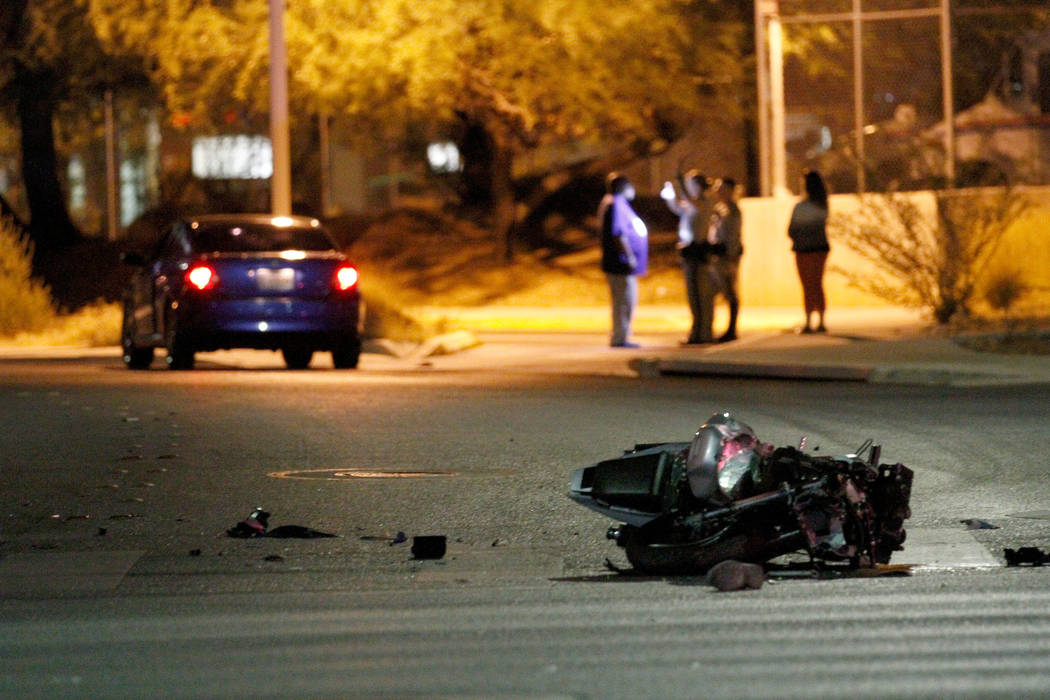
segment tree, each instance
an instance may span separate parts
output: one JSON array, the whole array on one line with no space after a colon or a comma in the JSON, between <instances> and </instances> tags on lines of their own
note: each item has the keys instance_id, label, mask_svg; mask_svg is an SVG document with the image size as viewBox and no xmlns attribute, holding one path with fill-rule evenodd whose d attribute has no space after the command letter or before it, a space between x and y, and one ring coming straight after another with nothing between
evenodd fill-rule
<instances>
[{"instance_id":1,"label":"tree","mask_svg":"<svg viewBox=\"0 0 1050 700\"><path fill-rule=\"evenodd\" d=\"M626 153L638 154L677 138L683 127L712 109L730 109L737 101L731 90L743 67L737 49L740 32L721 30L714 0L615 0L604 3L579 0L364 0L355 2L300 0L289 4L286 26L293 103L308 113L342 114L353 118L363 136L393 139L414 130L457 139L468 158L464 179L467 197L489 205L496 231L510 232L516 207L511 168L514 156L544 143L573 140L622 144ZM171 106L210 116L232 101L261 112L266 110L267 18L265 0L89 0L92 18L105 41L150 57Z\"/></svg>"},{"instance_id":2,"label":"tree","mask_svg":"<svg viewBox=\"0 0 1050 700\"><path fill-rule=\"evenodd\" d=\"M83 106L93 97L98 97L105 87L134 81L141 85L144 75L137 63L110 56L103 52L80 0L5 0L0 6L0 104L4 105L3 117L17 125L20 141L22 179L30 212L29 231L38 257L80 241L81 235L70 219L58 176L59 159L56 150L55 116L61 114L83 129L88 123Z\"/></svg>"}]
</instances>

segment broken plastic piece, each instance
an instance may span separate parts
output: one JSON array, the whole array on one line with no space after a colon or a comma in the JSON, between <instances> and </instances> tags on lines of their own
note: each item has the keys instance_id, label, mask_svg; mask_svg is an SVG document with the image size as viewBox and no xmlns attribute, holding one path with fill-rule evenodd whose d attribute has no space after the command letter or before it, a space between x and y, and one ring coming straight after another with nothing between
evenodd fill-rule
<instances>
[{"instance_id":1,"label":"broken plastic piece","mask_svg":"<svg viewBox=\"0 0 1050 700\"><path fill-rule=\"evenodd\" d=\"M999 526L987 522L982 520L970 518L972 519L966 519L959 521L963 524L967 525L967 529L971 530L986 529L999 529Z\"/></svg>"},{"instance_id":2,"label":"broken plastic piece","mask_svg":"<svg viewBox=\"0 0 1050 700\"><path fill-rule=\"evenodd\" d=\"M227 535L231 537L240 538L249 538L261 536L265 533L268 525L268 519L271 514L260 507L256 507L248 517L231 528L227 530Z\"/></svg>"},{"instance_id":3,"label":"broken plastic piece","mask_svg":"<svg viewBox=\"0 0 1050 700\"><path fill-rule=\"evenodd\" d=\"M228 536L238 538L252 538L257 537L310 539L317 538L337 537L338 535L320 531L300 525L283 525L267 531L269 518L271 514L260 507L256 507L248 517L227 531Z\"/></svg>"},{"instance_id":4,"label":"broken plastic piece","mask_svg":"<svg viewBox=\"0 0 1050 700\"><path fill-rule=\"evenodd\" d=\"M1025 565L1037 566L1041 566L1045 563L1050 563L1050 557L1040 549L1035 547L1021 547L1016 550L1008 548L1004 549L1004 557L1009 567Z\"/></svg>"},{"instance_id":5,"label":"broken plastic piece","mask_svg":"<svg viewBox=\"0 0 1050 700\"><path fill-rule=\"evenodd\" d=\"M439 559L443 558L446 552L446 536L415 536L413 540L411 551L414 558L419 559Z\"/></svg>"}]
</instances>

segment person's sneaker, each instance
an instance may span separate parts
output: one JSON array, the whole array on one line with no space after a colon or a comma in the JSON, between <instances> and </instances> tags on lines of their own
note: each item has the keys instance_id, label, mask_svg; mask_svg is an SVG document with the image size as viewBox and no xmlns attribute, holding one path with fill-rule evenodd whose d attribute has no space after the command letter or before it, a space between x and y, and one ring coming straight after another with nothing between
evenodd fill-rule
<instances>
[{"instance_id":1,"label":"person's sneaker","mask_svg":"<svg viewBox=\"0 0 1050 700\"><path fill-rule=\"evenodd\" d=\"M718 343L724 343L733 341L737 339L737 336L735 332L727 332L718 338Z\"/></svg>"},{"instance_id":2,"label":"person's sneaker","mask_svg":"<svg viewBox=\"0 0 1050 700\"><path fill-rule=\"evenodd\" d=\"M622 343L612 343L610 347L623 348L638 348L641 346L635 342L626 341Z\"/></svg>"}]
</instances>

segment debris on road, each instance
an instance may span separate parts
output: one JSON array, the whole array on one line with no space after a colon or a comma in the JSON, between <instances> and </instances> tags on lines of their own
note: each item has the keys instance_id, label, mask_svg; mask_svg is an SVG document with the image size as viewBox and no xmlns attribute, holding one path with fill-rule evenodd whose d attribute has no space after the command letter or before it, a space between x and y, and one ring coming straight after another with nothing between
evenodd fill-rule
<instances>
[{"instance_id":1,"label":"debris on road","mask_svg":"<svg viewBox=\"0 0 1050 700\"><path fill-rule=\"evenodd\" d=\"M407 535L402 531L398 531L394 538L389 543L391 546L403 543L407 541Z\"/></svg>"},{"instance_id":2,"label":"debris on road","mask_svg":"<svg viewBox=\"0 0 1050 700\"><path fill-rule=\"evenodd\" d=\"M758 564L746 563L734 560L725 560L712 567L706 575L705 582L723 592L742 590L756 590L761 588L766 579L764 568Z\"/></svg>"},{"instance_id":3,"label":"debris on road","mask_svg":"<svg viewBox=\"0 0 1050 700\"><path fill-rule=\"evenodd\" d=\"M320 531L302 525L283 525L268 531L269 518L271 514L260 507L256 507L249 516L226 531L229 537L245 539L258 537L310 539L315 538L337 537L338 535Z\"/></svg>"},{"instance_id":4,"label":"debris on road","mask_svg":"<svg viewBox=\"0 0 1050 700\"><path fill-rule=\"evenodd\" d=\"M988 529L1000 529L999 526L977 519L965 519L960 521L963 524L967 525L967 529L971 530Z\"/></svg>"},{"instance_id":5,"label":"debris on road","mask_svg":"<svg viewBox=\"0 0 1050 700\"><path fill-rule=\"evenodd\" d=\"M1015 550L1008 548L1004 549L1004 556L1008 567L1012 567L1024 565L1041 566L1046 563L1050 563L1050 556L1042 550L1036 547L1021 547Z\"/></svg>"},{"instance_id":6,"label":"debris on road","mask_svg":"<svg viewBox=\"0 0 1050 700\"><path fill-rule=\"evenodd\" d=\"M414 558L419 559L439 559L443 558L446 552L446 536L415 536L413 540L411 551Z\"/></svg>"}]
</instances>

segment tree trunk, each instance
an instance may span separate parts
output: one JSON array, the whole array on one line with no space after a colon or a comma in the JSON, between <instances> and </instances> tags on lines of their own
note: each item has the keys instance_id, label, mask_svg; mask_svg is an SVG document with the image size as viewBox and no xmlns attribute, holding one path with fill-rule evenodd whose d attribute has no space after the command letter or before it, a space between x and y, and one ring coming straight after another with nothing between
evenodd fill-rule
<instances>
[{"instance_id":1,"label":"tree trunk","mask_svg":"<svg viewBox=\"0 0 1050 700\"><path fill-rule=\"evenodd\" d=\"M463 130L458 144L463 160L461 196L464 204L481 208L488 213L494 232L503 242L504 258L509 261L513 256L513 242L515 225L516 200L512 173L513 153L506 139L497 134L481 120L462 113Z\"/></svg>"},{"instance_id":2,"label":"tree trunk","mask_svg":"<svg viewBox=\"0 0 1050 700\"><path fill-rule=\"evenodd\" d=\"M21 139L22 175L30 217L29 229L38 256L63 247L69 246L81 240L80 234L69 217L66 201L58 180L53 125L54 105L48 77L20 70L16 81L17 105Z\"/></svg>"},{"instance_id":3,"label":"tree trunk","mask_svg":"<svg viewBox=\"0 0 1050 700\"><path fill-rule=\"evenodd\" d=\"M513 154L509 148L498 139L494 139L495 147L492 162L491 184L492 196L492 219L495 232L503 238L505 260L509 262L513 259L516 216L516 199L512 174Z\"/></svg>"}]
</instances>

